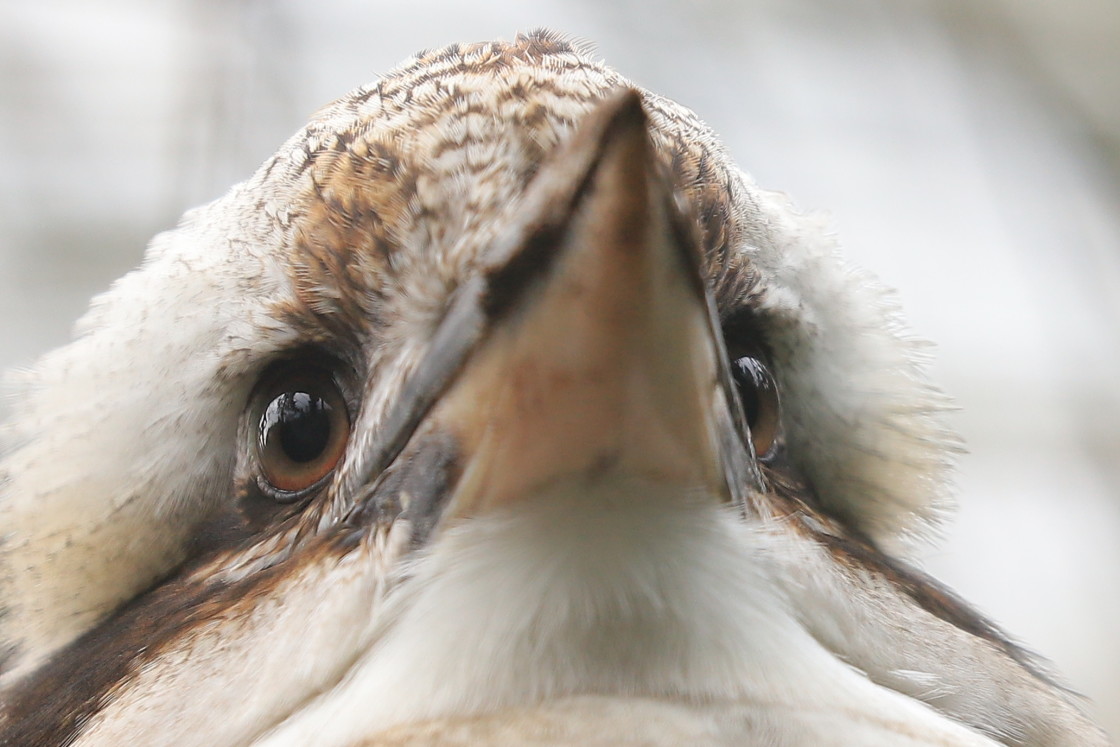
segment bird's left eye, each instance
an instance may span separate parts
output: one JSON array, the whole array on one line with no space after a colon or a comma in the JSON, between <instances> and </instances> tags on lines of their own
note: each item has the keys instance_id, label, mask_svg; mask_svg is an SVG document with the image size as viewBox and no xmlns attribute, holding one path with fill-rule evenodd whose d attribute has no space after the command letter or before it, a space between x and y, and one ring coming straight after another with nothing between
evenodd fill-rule
<instances>
[{"instance_id":1,"label":"bird's left eye","mask_svg":"<svg viewBox=\"0 0 1120 747\"><path fill-rule=\"evenodd\" d=\"M345 450L350 424L345 400L329 374L317 368L304 368L282 372L262 389L256 400L255 417L254 449L259 468L261 487L278 500L294 500L321 481L334 469Z\"/></svg>"},{"instance_id":2,"label":"bird's left eye","mask_svg":"<svg viewBox=\"0 0 1120 747\"><path fill-rule=\"evenodd\" d=\"M733 358L731 365L731 374L740 396L756 455L759 459L766 460L773 456L780 429L780 407L777 387L772 375L760 358L752 355L744 355Z\"/></svg>"}]
</instances>

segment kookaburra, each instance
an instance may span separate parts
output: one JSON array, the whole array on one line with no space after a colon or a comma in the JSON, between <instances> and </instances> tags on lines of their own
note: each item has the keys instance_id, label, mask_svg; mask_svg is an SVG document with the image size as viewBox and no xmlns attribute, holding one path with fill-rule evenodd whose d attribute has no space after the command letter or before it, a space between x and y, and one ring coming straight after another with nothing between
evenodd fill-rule
<instances>
[{"instance_id":1,"label":"kookaburra","mask_svg":"<svg viewBox=\"0 0 1120 747\"><path fill-rule=\"evenodd\" d=\"M875 279L843 263L823 226L752 184L691 111L639 88L555 35L539 31L506 43L462 44L423 54L323 109L249 179L154 240L143 264L94 301L72 341L23 374L0 465L1 745L325 745L426 744L1091 745L1107 741L1068 694L993 625L904 560L909 547L944 511L954 438L941 421L946 401L925 377L921 351Z\"/></svg>"}]
</instances>

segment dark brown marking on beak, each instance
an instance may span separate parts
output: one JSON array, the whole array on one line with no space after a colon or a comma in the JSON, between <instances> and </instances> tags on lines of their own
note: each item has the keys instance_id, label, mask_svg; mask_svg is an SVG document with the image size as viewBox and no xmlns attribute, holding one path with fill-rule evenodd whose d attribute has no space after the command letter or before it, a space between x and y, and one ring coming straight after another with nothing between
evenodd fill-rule
<instances>
[{"instance_id":1,"label":"dark brown marking on beak","mask_svg":"<svg viewBox=\"0 0 1120 747\"><path fill-rule=\"evenodd\" d=\"M414 546L422 545L433 530L462 471L457 440L447 433L432 429L415 435L408 447L381 475L370 488L367 494L356 501L355 509L346 517L346 523L357 528L391 524L399 519L408 521L412 528L411 533Z\"/></svg>"},{"instance_id":2,"label":"dark brown marking on beak","mask_svg":"<svg viewBox=\"0 0 1120 747\"><path fill-rule=\"evenodd\" d=\"M378 425L375 413L363 410L353 428L359 435L356 443L351 446L351 460L345 467L342 492L346 496L356 496L363 492L363 487L372 484L400 455L434 404L460 371L470 352L483 337L485 326L484 314L478 301L482 293L482 279L476 275L459 287L446 315L435 332L426 354L404 385L401 393L394 403L384 423Z\"/></svg>"},{"instance_id":3,"label":"dark brown marking on beak","mask_svg":"<svg viewBox=\"0 0 1120 747\"><path fill-rule=\"evenodd\" d=\"M606 150L612 147L621 132L634 129L646 130L647 122L639 94L632 89L623 89L610 97L585 119L575 137L550 159L552 178L543 190L530 185L524 208L530 220L518 227L496 251L487 276L486 291L481 301L487 317L492 320L505 315L547 270L557 255L555 249L588 193ZM652 157L641 160L641 166L653 161ZM646 137L644 146L650 147Z\"/></svg>"}]
</instances>

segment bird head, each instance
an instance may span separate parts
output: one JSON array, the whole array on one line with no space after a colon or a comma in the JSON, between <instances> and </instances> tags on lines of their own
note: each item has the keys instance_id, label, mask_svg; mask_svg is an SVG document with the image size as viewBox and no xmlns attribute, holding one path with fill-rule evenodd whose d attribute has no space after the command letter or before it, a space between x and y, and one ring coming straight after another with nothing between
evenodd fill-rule
<instances>
[{"instance_id":1,"label":"bird head","mask_svg":"<svg viewBox=\"0 0 1120 747\"><path fill-rule=\"evenodd\" d=\"M1022 651L959 600L903 562L904 550L944 512L954 437L942 422L945 399L925 378L921 346L910 338L891 299L872 277L845 264L822 225L750 182L691 111L640 89L556 36L541 31L510 42L461 45L423 54L324 109L250 178L153 241L143 265L94 302L72 342L23 375L0 469L0 642L4 647L0 735L13 743L359 744L391 729L418 739L455 727L488 742L498 728L561 728L571 741L654 723L664 737L715 722L731 740L777 728L811 743L844 716L853 735L892 735L916 729L940 739L1044 741L1097 732Z\"/></svg>"}]
</instances>

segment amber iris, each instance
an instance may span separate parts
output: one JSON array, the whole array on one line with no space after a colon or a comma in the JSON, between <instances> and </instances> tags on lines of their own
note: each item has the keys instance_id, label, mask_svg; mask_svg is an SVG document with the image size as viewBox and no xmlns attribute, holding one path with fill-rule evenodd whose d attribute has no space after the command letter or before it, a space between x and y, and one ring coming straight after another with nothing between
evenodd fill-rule
<instances>
[{"instance_id":1,"label":"amber iris","mask_svg":"<svg viewBox=\"0 0 1120 747\"><path fill-rule=\"evenodd\" d=\"M329 375L316 369L299 370L279 376L260 396L256 432L256 450L262 478L282 496L306 490L320 481L334 469L343 454L349 433L349 420L344 399Z\"/></svg>"}]
</instances>

